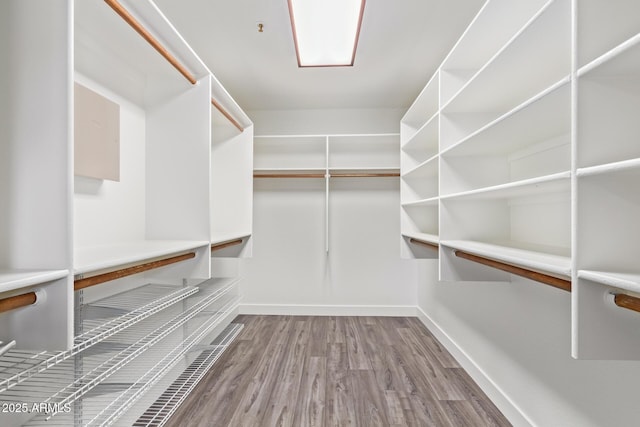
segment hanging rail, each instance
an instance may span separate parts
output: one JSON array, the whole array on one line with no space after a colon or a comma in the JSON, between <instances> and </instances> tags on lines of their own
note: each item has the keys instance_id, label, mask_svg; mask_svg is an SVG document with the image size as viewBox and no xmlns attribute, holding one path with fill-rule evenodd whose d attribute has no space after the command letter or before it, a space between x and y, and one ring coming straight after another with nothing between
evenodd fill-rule
<instances>
[{"instance_id":1,"label":"hanging rail","mask_svg":"<svg viewBox=\"0 0 640 427\"><path fill-rule=\"evenodd\" d=\"M437 244L424 241L416 239L417 238L410 238L409 241L410 243L427 247L433 249L437 251L439 250L439 245Z\"/></svg>"},{"instance_id":2,"label":"hanging rail","mask_svg":"<svg viewBox=\"0 0 640 427\"><path fill-rule=\"evenodd\" d=\"M152 34L137 20L116 0L103 0L119 15L137 32L177 70L192 84L196 84L197 80Z\"/></svg>"},{"instance_id":3,"label":"hanging rail","mask_svg":"<svg viewBox=\"0 0 640 427\"><path fill-rule=\"evenodd\" d=\"M614 303L619 307L623 308L637 312L640 312L640 298L625 294L614 294Z\"/></svg>"},{"instance_id":4,"label":"hanging rail","mask_svg":"<svg viewBox=\"0 0 640 427\"><path fill-rule=\"evenodd\" d=\"M243 239L239 238L241 239L236 239L228 241L218 243L214 244L211 245L211 251L215 251L223 249L227 247L238 245L243 243Z\"/></svg>"},{"instance_id":5,"label":"hanging rail","mask_svg":"<svg viewBox=\"0 0 640 427\"><path fill-rule=\"evenodd\" d=\"M220 104L213 98L211 98L211 102L214 107L232 123L240 132L244 132L244 129L240 124L239 122L235 120L231 114Z\"/></svg>"},{"instance_id":6,"label":"hanging rail","mask_svg":"<svg viewBox=\"0 0 640 427\"><path fill-rule=\"evenodd\" d=\"M84 278L79 278L74 281L74 290L78 290L93 286L110 281L158 268L196 257L196 252L190 252L184 254L161 259L132 266L106 273Z\"/></svg>"},{"instance_id":7,"label":"hanging rail","mask_svg":"<svg viewBox=\"0 0 640 427\"><path fill-rule=\"evenodd\" d=\"M0 299L0 313L35 304L37 301L37 297L35 292L29 292L27 293Z\"/></svg>"},{"instance_id":8,"label":"hanging rail","mask_svg":"<svg viewBox=\"0 0 640 427\"><path fill-rule=\"evenodd\" d=\"M458 257L478 263L507 272L513 274L546 284L556 288L571 292L571 281L559 278L527 269L502 262L490 259L480 256L472 254L459 250L454 250L454 255Z\"/></svg>"}]
</instances>

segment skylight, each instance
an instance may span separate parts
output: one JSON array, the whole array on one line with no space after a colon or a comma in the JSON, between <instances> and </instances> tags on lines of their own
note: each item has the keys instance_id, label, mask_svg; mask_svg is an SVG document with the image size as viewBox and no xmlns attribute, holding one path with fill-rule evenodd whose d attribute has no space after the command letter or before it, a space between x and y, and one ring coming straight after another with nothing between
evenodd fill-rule
<instances>
[{"instance_id":1,"label":"skylight","mask_svg":"<svg viewBox=\"0 0 640 427\"><path fill-rule=\"evenodd\" d=\"M366 0L288 0L289 10L299 67L348 66L353 66L364 8Z\"/></svg>"}]
</instances>

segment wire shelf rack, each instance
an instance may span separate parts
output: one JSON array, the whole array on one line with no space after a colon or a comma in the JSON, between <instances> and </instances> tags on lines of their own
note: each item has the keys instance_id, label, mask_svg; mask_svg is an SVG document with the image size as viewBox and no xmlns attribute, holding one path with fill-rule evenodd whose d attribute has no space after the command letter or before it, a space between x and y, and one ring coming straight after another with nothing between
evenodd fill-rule
<instances>
[{"instance_id":1,"label":"wire shelf rack","mask_svg":"<svg viewBox=\"0 0 640 427\"><path fill-rule=\"evenodd\" d=\"M83 321L82 329L87 331L76 336L73 347L69 350L58 352L40 352L13 350L0 357L0 394L39 373L52 368L60 364L90 347L183 300L198 292L199 288L192 286L181 288L169 285L149 284L127 292L108 297L82 307L80 316L90 314L89 318ZM102 315L95 314L102 311Z\"/></svg>"},{"instance_id":2,"label":"wire shelf rack","mask_svg":"<svg viewBox=\"0 0 640 427\"><path fill-rule=\"evenodd\" d=\"M166 285L149 285L80 307L85 318L82 324L86 331L77 336L73 349L66 352L46 353L10 352L12 373L3 379L3 384L12 384L0 391L0 400L7 402L27 402L46 406L42 413L38 413L24 426L41 425L109 425L175 366L186 361L184 355L191 350L229 314L238 306L238 300L233 294L237 280L212 279L194 287L177 288ZM148 303L153 294L155 299ZM5 356L0 361L5 363Z\"/></svg>"},{"instance_id":3,"label":"wire shelf rack","mask_svg":"<svg viewBox=\"0 0 640 427\"><path fill-rule=\"evenodd\" d=\"M132 425L135 427L160 427L164 425L223 353L236 338L243 328L243 324L230 324L210 345L208 349L202 349L199 355L165 391Z\"/></svg>"}]
</instances>

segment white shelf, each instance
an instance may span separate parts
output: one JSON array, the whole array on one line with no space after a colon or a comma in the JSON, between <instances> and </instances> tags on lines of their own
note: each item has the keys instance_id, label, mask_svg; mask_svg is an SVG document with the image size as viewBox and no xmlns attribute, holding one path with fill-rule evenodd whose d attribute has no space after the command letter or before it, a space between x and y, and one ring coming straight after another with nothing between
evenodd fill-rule
<instances>
[{"instance_id":1,"label":"white shelf","mask_svg":"<svg viewBox=\"0 0 640 427\"><path fill-rule=\"evenodd\" d=\"M488 258L523 267L536 271L564 277L571 277L571 260L569 256L562 256L530 249L524 249L519 242L509 242L503 245L473 241L449 240L441 240L439 244L455 249L468 252Z\"/></svg>"},{"instance_id":2,"label":"white shelf","mask_svg":"<svg viewBox=\"0 0 640 427\"><path fill-rule=\"evenodd\" d=\"M550 2L490 61L441 109L441 115L449 116L450 122L444 121L441 125L441 148L449 146L540 92L570 74L570 29L566 24L570 17L570 2L561 0ZM455 116L460 113L477 118L468 123L469 117L462 119ZM546 65L543 67L532 67L537 63Z\"/></svg>"},{"instance_id":3,"label":"white shelf","mask_svg":"<svg viewBox=\"0 0 640 427\"><path fill-rule=\"evenodd\" d=\"M567 25L570 15L570 2L561 0L551 0L514 36L494 57L489 60L449 102L442 107L442 112L505 112L552 84L568 75L570 71L570 32ZM531 63L544 63L546 67L530 67ZM523 81L528 83L522 86Z\"/></svg>"},{"instance_id":4,"label":"white shelf","mask_svg":"<svg viewBox=\"0 0 640 427\"><path fill-rule=\"evenodd\" d=\"M640 63L636 53L640 47L640 34L638 34L582 67L578 71L578 77L589 76L601 77L614 76L631 76L637 73L640 68Z\"/></svg>"},{"instance_id":5,"label":"white shelf","mask_svg":"<svg viewBox=\"0 0 640 427\"><path fill-rule=\"evenodd\" d=\"M440 105L446 104L459 89L481 68L525 25L529 18L545 4L547 0L541 0L522 2L515 2L507 0L494 0L486 2L443 62L440 72L441 84L441 100ZM500 21L500 25L494 24Z\"/></svg>"},{"instance_id":6,"label":"white shelf","mask_svg":"<svg viewBox=\"0 0 640 427\"><path fill-rule=\"evenodd\" d=\"M157 240L148 240L81 248L76 248L74 256L74 274L82 274L90 272L108 269L155 258L187 251L194 250L209 246L209 241L179 241Z\"/></svg>"},{"instance_id":7,"label":"white shelf","mask_svg":"<svg viewBox=\"0 0 640 427\"><path fill-rule=\"evenodd\" d=\"M550 175L510 183L447 195L441 195L440 199L444 201L457 199L478 200L496 199L531 196L541 194L546 194L570 191L570 183L571 171L566 171Z\"/></svg>"},{"instance_id":8,"label":"white shelf","mask_svg":"<svg viewBox=\"0 0 640 427\"><path fill-rule=\"evenodd\" d=\"M401 206L406 208L419 207L430 207L437 206L440 199L439 197L431 197L433 198L424 199L411 202L402 203Z\"/></svg>"},{"instance_id":9,"label":"white shelf","mask_svg":"<svg viewBox=\"0 0 640 427\"><path fill-rule=\"evenodd\" d=\"M377 167L342 167L338 168L334 167L329 168L329 176L333 173L339 174L342 173L395 173L399 174L401 170L397 167L389 167L383 166Z\"/></svg>"},{"instance_id":10,"label":"white shelf","mask_svg":"<svg viewBox=\"0 0 640 427\"><path fill-rule=\"evenodd\" d=\"M624 172L634 173L634 171L640 171L640 157L635 159L625 160L618 162L609 163L601 165L583 168L579 168L576 172L577 177L582 177L595 176L605 174L626 173Z\"/></svg>"},{"instance_id":11,"label":"white shelf","mask_svg":"<svg viewBox=\"0 0 640 427\"><path fill-rule=\"evenodd\" d=\"M490 154L505 154L523 149L534 142L544 140L556 135L564 134L569 132L570 107L570 97L569 77L565 77L532 97L465 138L442 150L441 155L449 157L458 156L480 156Z\"/></svg>"},{"instance_id":12,"label":"white shelf","mask_svg":"<svg viewBox=\"0 0 640 427\"><path fill-rule=\"evenodd\" d=\"M328 167L331 169L374 169L382 167L391 167L400 168L399 134L372 134L371 135L327 136L328 142Z\"/></svg>"},{"instance_id":13,"label":"white shelf","mask_svg":"<svg viewBox=\"0 0 640 427\"><path fill-rule=\"evenodd\" d=\"M437 245L438 245L440 241L438 235L431 234L427 233L415 233L403 232L402 234L403 236L411 239L411 238L425 242L430 243Z\"/></svg>"},{"instance_id":14,"label":"white shelf","mask_svg":"<svg viewBox=\"0 0 640 427\"><path fill-rule=\"evenodd\" d=\"M613 287L633 292L640 293L640 273L632 273L610 272L584 270L579 270L577 274L579 278L589 280Z\"/></svg>"},{"instance_id":15,"label":"white shelf","mask_svg":"<svg viewBox=\"0 0 640 427\"><path fill-rule=\"evenodd\" d=\"M439 157L436 153L436 155L426 160L420 164L413 168L402 174L403 178L419 178L430 177L434 176L438 174L438 163Z\"/></svg>"},{"instance_id":16,"label":"white shelf","mask_svg":"<svg viewBox=\"0 0 640 427\"><path fill-rule=\"evenodd\" d=\"M64 278L68 275L68 270L12 270L0 269L0 293L6 292L22 288L30 287L36 285Z\"/></svg>"},{"instance_id":17,"label":"white shelf","mask_svg":"<svg viewBox=\"0 0 640 427\"><path fill-rule=\"evenodd\" d=\"M403 146L415 137L431 122L437 119L437 114L439 106L439 76L437 71L431 78L409 108L401 120L401 140Z\"/></svg>"}]
</instances>

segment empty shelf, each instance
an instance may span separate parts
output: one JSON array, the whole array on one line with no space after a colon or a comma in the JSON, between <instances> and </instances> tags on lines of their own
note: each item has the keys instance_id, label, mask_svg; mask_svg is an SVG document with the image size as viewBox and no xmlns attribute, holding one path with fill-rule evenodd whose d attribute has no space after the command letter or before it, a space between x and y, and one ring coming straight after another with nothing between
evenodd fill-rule
<instances>
[{"instance_id":1,"label":"empty shelf","mask_svg":"<svg viewBox=\"0 0 640 427\"><path fill-rule=\"evenodd\" d=\"M17 269L15 270L0 270L0 293L40 284L64 278L68 274L68 270L23 270Z\"/></svg>"},{"instance_id":2,"label":"empty shelf","mask_svg":"<svg viewBox=\"0 0 640 427\"><path fill-rule=\"evenodd\" d=\"M535 271L567 278L571 277L571 260L569 256L556 255L539 251L518 248L513 246L484 243L473 241L447 240L445 241L439 241L441 245L478 255L484 257L526 268Z\"/></svg>"},{"instance_id":3,"label":"empty shelf","mask_svg":"<svg viewBox=\"0 0 640 427\"><path fill-rule=\"evenodd\" d=\"M74 274L81 274L118 267L129 264L196 249L209 246L209 241L181 241L159 240L147 240L145 241L137 241L91 247L79 248L74 255Z\"/></svg>"},{"instance_id":4,"label":"empty shelf","mask_svg":"<svg viewBox=\"0 0 640 427\"><path fill-rule=\"evenodd\" d=\"M627 273L609 272L585 270L578 270L578 277L582 279L586 279L606 285L634 292L640 293L640 274L634 273Z\"/></svg>"}]
</instances>

